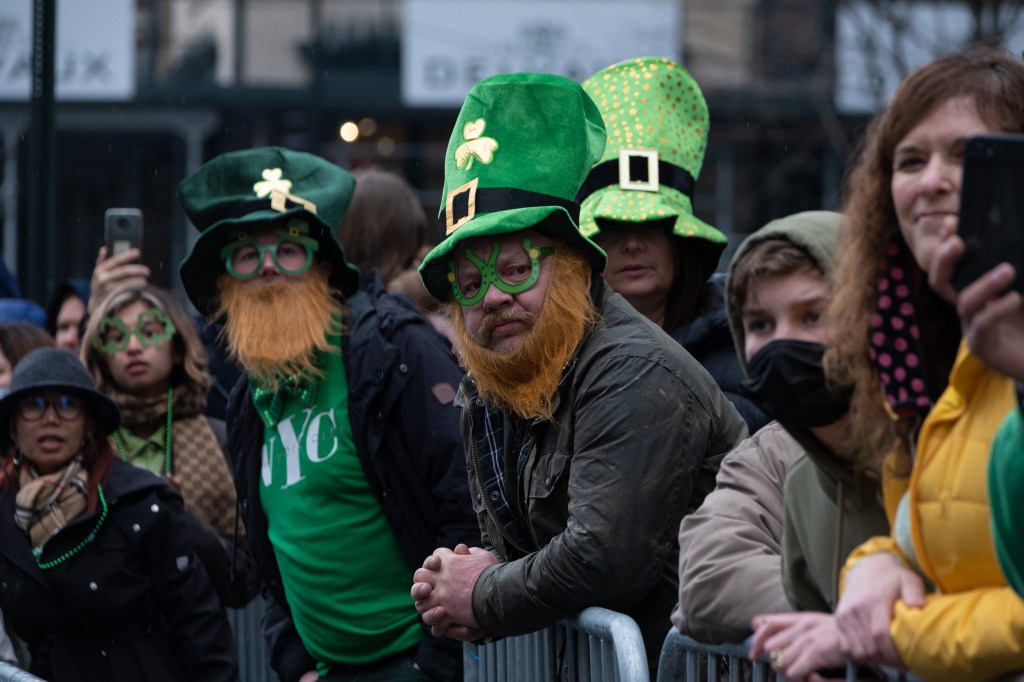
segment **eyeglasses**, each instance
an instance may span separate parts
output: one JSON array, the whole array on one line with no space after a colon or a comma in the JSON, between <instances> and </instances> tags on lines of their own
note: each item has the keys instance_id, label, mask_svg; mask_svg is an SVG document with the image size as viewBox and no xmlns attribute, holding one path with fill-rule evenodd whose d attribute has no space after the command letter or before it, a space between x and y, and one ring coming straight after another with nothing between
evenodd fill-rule
<instances>
[{"instance_id":1,"label":"eyeglasses","mask_svg":"<svg viewBox=\"0 0 1024 682\"><path fill-rule=\"evenodd\" d=\"M294 219L289 222L286 230L273 230L277 240L269 244L260 244L255 237L243 232L238 239L224 247L220 253L228 271L235 279L246 280L257 275L265 258L266 253L270 252L273 262L278 270L287 275L300 275L307 271L312 264L314 253L318 250L319 244L315 239L308 237L308 225L305 221Z\"/></svg>"},{"instance_id":2,"label":"eyeglasses","mask_svg":"<svg viewBox=\"0 0 1024 682\"><path fill-rule=\"evenodd\" d=\"M118 352L127 350L132 335L136 336L142 348L160 346L176 334L177 330L171 319L161 310L154 308L138 314L134 328L129 329L121 317L115 316L104 317L100 322L96 336L92 340L93 348L112 357Z\"/></svg>"},{"instance_id":3,"label":"eyeglasses","mask_svg":"<svg viewBox=\"0 0 1024 682\"><path fill-rule=\"evenodd\" d=\"M455 298L462 306L473 306L483 299L489 287L493 286L503 292L513 295L521 293L531 288L540 276L541 267L540 259L554 253L554 247L533 247L531 239L525 238L522 243L522 248L528 261L516 263L507 278L498 273L498 259L501 249L501 241L493 241L490 255L486 263L469 249L464 250L464 257L477 269L460 284L457 265L453 260L448 277Z\"/></svg>"},{"instance_id":4,"label":"eyeglasses","mask_svg":"<svg viewBox=\"0 0 1024 682\"><path fill-rule=\"evenodd\" d=\"M42 417L48 407L52 407L59 418L66 421L75 419L81 415L83 407L82 401L77 396L68 394L37 394L24 397L18 402L17 409L21 417L27 421L36 421Z\"/></svg>"}]
</instances>

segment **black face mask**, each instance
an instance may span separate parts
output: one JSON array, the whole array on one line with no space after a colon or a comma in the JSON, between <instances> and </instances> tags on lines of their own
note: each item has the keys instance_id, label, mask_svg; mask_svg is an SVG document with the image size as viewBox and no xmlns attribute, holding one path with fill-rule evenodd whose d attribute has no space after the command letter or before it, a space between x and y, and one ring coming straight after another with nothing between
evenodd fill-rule
<instances>
[{"instance_id":1,"label":"black face mask","mask_svg":"<svg viewBox=\"0 0 1024 682\"><path fill-rule=\"evenodd\" d=\"M835 422L849 411L852 388L832 390L827 386L822 361L825 348L822 344L781 338L767 344L752 357L748 366L749 378L741 382L741 390L765 411L785 426L804 428L824 426Z\"/></svg>"}]
</instances>

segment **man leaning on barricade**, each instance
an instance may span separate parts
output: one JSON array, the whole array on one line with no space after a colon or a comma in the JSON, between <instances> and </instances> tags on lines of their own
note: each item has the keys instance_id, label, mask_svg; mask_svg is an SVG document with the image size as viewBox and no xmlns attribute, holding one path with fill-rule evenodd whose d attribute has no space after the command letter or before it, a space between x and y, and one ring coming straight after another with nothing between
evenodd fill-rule
<instances>
[{"instance_id":1,"label":"man leaning on barricade","mask_svg":"<svg viewBox=\"0 0 1024 682\"><path fill-rule=\"evenodd\" d=\"M466 640L517 635L548 627L588 606L601 606L633 616L644 633L649 662L656 663L677 589L677 523L691 503L698 472L706 460L721 456L746 435L745 423L705 370L662 330L637 313L602 281L605 253L578 232L575 196L605 144L605 129L596 106L577 83L558 76L514 73L485 79L472 88L458 118L446 156L444 219L447 238L426 257L420 269L427 290L449 305L460 358L469 371L459 393L470 488L484 540L482 547L439 547L416 573L412 593L419 611L435 632Z\"/></svg>"}]
</instances>

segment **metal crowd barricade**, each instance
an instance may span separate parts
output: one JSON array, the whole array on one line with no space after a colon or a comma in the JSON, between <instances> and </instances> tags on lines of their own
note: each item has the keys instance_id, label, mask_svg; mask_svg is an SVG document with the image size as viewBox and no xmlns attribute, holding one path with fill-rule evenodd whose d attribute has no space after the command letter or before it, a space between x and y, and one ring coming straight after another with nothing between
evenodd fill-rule
<instances>
[{"instance_id":1,"label":"metal crowd barricade","mask_svg":"<svg viewBox=\"0 0 1024 682\"><path fill-rule=\"evenodd\" d=\"M662 647L657 675L657 682L719 682L724 679L733 682L785 682L785 678L773 671L767 661L752 661L747 656L751 642L751 637L742 643L721 645L702 644L671 627ZM888 682L924 682L916 676L883 669L882 673ZM849 662L846 667L846 682L856 682L859 678L856 664Z\"/></svg>"},{"instance_id":2,"label":"metal crowd barricade","mask_svg":"<svg viewBox=\"0 0 1024 682\"><path fill-rule=\"evenodd\" d=\"M226 609L228 620L233 631L239 667L239 678L241 682L278 682L278 678L271 668L262 629L263 603L262 596L258 596L242 609ZM0 682L7 682L1 678Z\"/></svg>"},{"instance_id":3,"label":"metal crowd barricade","mask_svg":"<svg viewBox=\"0 0 1024 682\"><path fill-rule=\"evenodd\" d=\"M0 662L0 682L46 682L39 678L11 664Z\"/></svg>"},{"instance_id":4,"label":"metal crowd barricade","mask_svg":"<svg viewBox=\"0 0 1024 682\"><path fill-rule=\"evenodd\" d=\"M780 679L765 661L751 661L747 656L749 641L735 644L711 645L700 643L671 627L662 647L657 675L657 682L677 681L682 682L718 682L724 680L735 682L750 680L754 682L768 682Z\"/></svg>"},{"instance_id":5,"label":"metal crowd barricade","mask_svg":"<svg viewBox=\"0 0 1024 682\"><path fill-rule=\"evenodd\" d=\"M485 645L465 644L463 652L465 682L504 682L526 680L541 682L569 681L618 682L650 682L643 640L638 626L630 617L604 608L590 607L556 625L528 635L507 638Z\"/></svg>"}]
</instances>

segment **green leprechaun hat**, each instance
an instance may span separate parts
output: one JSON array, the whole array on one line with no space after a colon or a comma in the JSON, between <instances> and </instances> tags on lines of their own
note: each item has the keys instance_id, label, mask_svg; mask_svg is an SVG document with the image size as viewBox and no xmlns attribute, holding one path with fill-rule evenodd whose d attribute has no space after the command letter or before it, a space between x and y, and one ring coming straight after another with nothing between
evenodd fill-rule
<instances>
[{"instance_id":1,"label":"green leprechaun hat","mask_svg":"<svg viewBox=\"0 0 1024 682\"><path fill-rule=\"evenodd\" d=\"M600 159L606 136L600 112L578 83L560 76L530 73L496 75L478 82L469 92L457 119L445 156L445 182L438 220L447 237L426 256L419 269L427 290L438 299L447 300L452 294L449 278L450 266L458 243L474 237L502 235L529 228L562 240L584 253L598 273L605 268L606 254L578 231L578 206L574 199L590 168Z\"/></svg>"},{"instance_id":2,"label":"green leprechaun hat","mask_svg":"<svg viewBox=\"0 0 1024 682\"><path fill-rule=\"evenodd\" d=\"M335 234L354 191L355 181L350 174L331 162L315 155L279 147L266 147L222 154L207 162L195 173L178 184L177 194L189 218L201 234L180 266L179 275L186 293L193 304L204 315L211 316L217 308L217 279L226 269L220 251L229 243L243 237L246 231L282 217L302 217L308 225L308 236L318 241L317 256L332 265L331 284L346 294L353 291L358 284L359 270L346 261Z\"/></svg>"},{"instance_id":3,"label":"green leprechaun hat","mask_svg":"<svg viewBox=\"0 0 1024 682\"><path fill-rule=\"evenodd\" d=\"M692 202L694 187L702 166L709 128L709 112L701 90L693 77L680 65L663 57L643 57L624 61L603 69L584 81L583 86L601 111L609 135L601 162L591 172L578 197L581 204L580 232L590 238L600 232L599 220L635 223L675 219L671 230L677 237L702 239L710 243L708 275L713 271L728 239L721 232L693 215Z\"/></svg>"}]
</instances>

